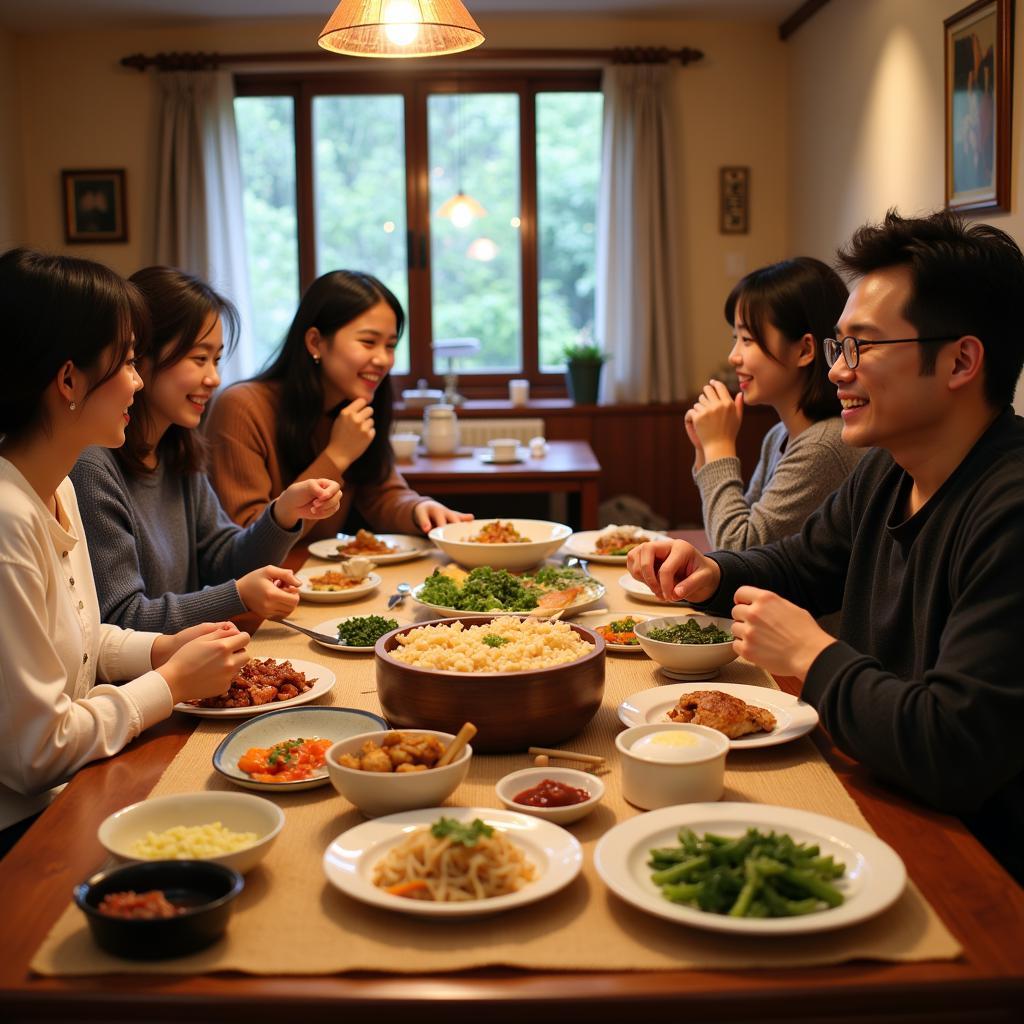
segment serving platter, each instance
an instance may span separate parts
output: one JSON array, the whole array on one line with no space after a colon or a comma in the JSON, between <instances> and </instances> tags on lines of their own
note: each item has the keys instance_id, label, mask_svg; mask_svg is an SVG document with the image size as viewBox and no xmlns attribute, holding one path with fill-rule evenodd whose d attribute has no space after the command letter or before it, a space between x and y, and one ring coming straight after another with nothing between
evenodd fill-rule
<instances>
[{"instance_id":1,"label":"serving platter","mask_svg":"<svg viewBox=\"0 0 1024 1024\"><path fill-rule=\"evenodd\" d=\"M571 617L587 609L591 608L602 600L606 592L605 586L598 581L594 580L588 586L585 592L579 595L576 600L566 607L562 613L562 617ZM473 611L461 610L433 604L423 600L421 594L425 584L421 583L412 590L410 595L416 602L443 617L455 617L459 616L502 613L504 609L492 609L484 611ZM511 611L506 614L517 615L531 614L528 612L517 612Z\"/></svg>"},{"instance_id":2,"label":"serving platter","mask_svg":"<svg viewBox=\"0 0 1024 1024\"><path fill-rule=\"evenodd\" d=\"M306 691L285 701L273 701L267 704L235 708L214 708L198 707L185 703L175 704L173 710L200 717L221 718L234 718L258 715L284 708L290 708L305 704L329 693L335 684L336 676L330 669L317 663L295 658L274 658L278 661L289 661L293 668L313 680L313 685Z\"/></svg>"},{"instance_id":3,"label":"serving platter","mask_svg":"<svg viewBox=\"0 0 1024 1024\"><path fill-rule=\"evenodd\" d=\"M701 690L716 690L738 698L749 704L769 711L776 717L776 728L770 733L761 732L729 740L732 750L773 746L786 743L805 735L817 725L819 718L817 711L810 705L796 697L783 691L770 688L743 684L730 684L707 681L663 685L635 693L622 702L617 709L619 718L627 727L655 723L669 723L668 711L674 707L682 695Z\"/></svg>"},{"instance_id":4,"label":"serving platter","mask_svg":"<svg viewBox=\"0 0 1024 1024\"><path fill-rule=\"evenodd\" d=\"M334 742L377 728L383 731L388 728L386 721L378 715L359 709L331 707L296 707L279 709L242 723L226 736L213 754L212 765L217 772L238 786L251 790L275 793L290 793L317 787L330 782L326 766L306 779L283 782L258 782L238 767L238 759L251 748L267 748L300 737L330 740Z\"/></svg>"},{"instance_id":5,"label":"serving platter","mask_svg":"<svg viewBox=\"0 0 1024 1024\"><path fill-rule=\"evenodd\" d=\"M362 582L348 589L340 591L323 591L312 589L311 580L333 570L328 567L324 567L317 569L298 569L296 575L303 581L298 591L301 599L313 603L341 603L356 600L370 593L380 586L381 578L378 574L370 572Z\"/></svg>"},{"instance_id":6,"label":"serving platter","mask_svg":"<svg viewBox=\"0 0 1024 1024\"><path fill-rule=\"evenodd\" d=\"M368 554L351 557L366 557L378 565L393 564L423 557L436 550L434 546L426 537L400 534L382 534L374 534L380 540L396 548L395 552L384 554ZM351 535L342 534L335 538L328 538L315 541L308 545L309 553L315 557L330 561L339 561L338 547L354 539Z\"/></svg>"},{"instance_id":7,"label":"serving platter","mask_svg":"<svg viewBox=\"0 0 1024 1024\"><path fill-rule=\"evenodd\" d=\"M610 528L599 530L575 532L564 545L564 549L572 554L596 563L625 565L629 555L612 555L598 554L595 549L595 542L600 535L608 532ZM653 531L642 530L645 541L664 540L671 539L667 535Z\"/></svg>"},{"instance_id":8,"label":"serving platter","mask_svg":"<svg viewBox=\"0 0 1024 1024\"><path fill-rule=\"evenodd\" d=\"M658 809L629 819L616 825L599 840L594 852L595 869L608 888L627 903L654 916L699 929L748 935L773 936L822 932L846 927L882 913L900 897L906 884L906 870L898 854L879 838L844 822L823 815L772 805L722 802L685 804ZM678 829L685 826L700 834L708 831L729 837L740 837L749 827L789 834L796 842L817 843L823 855L831 855L846 865L845 877L833 883L846 898L840 906L801 916L763 919L731 917L668 901L650 878L651 870L647 863L650 849L676 845Z\"/></svg>"},{"instance_id":9,"label":"serving platter","mask_svg":"<svg viewBox=\"0 0 1024 1024\"><path fill-rule=\"evenodd\" d=\"M571 883L582 870L583 857L581 845L569 832L557 825L523 813L485 808L435 807L389 815L367 821L348 830L333 840L324 853L323 866L328 880L342 892L361 902L384 909L424 917L451 918L492 914L533 903L548 897ZM479 818L518 845L536 868L538 877L516 892L483 900L443 903L411 899L389 894L371 883L375 864L411 832L431 824L443 816L467 823Z\"/></svg>"}]
</instances>

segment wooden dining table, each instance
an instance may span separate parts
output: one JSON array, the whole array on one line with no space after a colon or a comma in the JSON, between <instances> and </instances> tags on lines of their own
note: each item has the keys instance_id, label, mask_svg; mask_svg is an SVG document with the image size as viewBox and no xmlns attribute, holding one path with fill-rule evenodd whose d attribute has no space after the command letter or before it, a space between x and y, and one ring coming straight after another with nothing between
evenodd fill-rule
<instances>
[{"instance_id":1,"label":"wooden dining table","mask_svg":"<svg viewBox=\"0 0 1024 1024\"><path fill-rule=\"evenodd\" d=\"M481 449L464 448L451 455L431 456L420 451L409 461L396 464L408 484L421 493L439 497L477 495L566 495L571 503L565 520L581 530L597 529L598 523L599 485L601 466L588 442L580 440L548 441L543 455L533 457L526 448L520 448L520 458L513 462L503 463L484 461Z\"/></svg>"},{"instance_id":2,"label":"wooden dining table","mask_svg":"<svg viewBox=\"0 0 1024 1024\"><path fill-rule=\"evenodd\" d=\"M28 967L34 952L68 904L72 888L105 860L96 834L99 823L117 808L146 797L190 735L197 720L176 714L113 757L82 769L1 864L0 895L4 926L0 934L0 1017L3 1021L40 1020L158 1021L360 1020L461 1021L619 1021L624 1014L662 1021L830 1021L969 1022L1010 1024L1024 1019L1024 892L957 820L931 810L891 790L837 750L820 727L814 732L814 742L877 834L898 850L914 883L964 949L955 960L904 962L853 961L831 966L781 969L560 972L485 969L425 976L365 972L326 976L128 974L74 977L35 977ZM267 936L268 955L287 936ZM702 533L681 534L703 547ZM780 679L781 687L794 692L797 681ZM296 567L306 554L294 551L289 563Z\"/></svg>"}]
</instances>

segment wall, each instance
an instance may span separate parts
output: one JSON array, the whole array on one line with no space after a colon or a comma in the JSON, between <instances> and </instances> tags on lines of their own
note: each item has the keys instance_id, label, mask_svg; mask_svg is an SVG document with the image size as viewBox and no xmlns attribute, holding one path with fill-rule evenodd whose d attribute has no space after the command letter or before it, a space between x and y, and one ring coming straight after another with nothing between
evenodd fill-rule
<instances>
[{"instance_id":1,"label":"wall","mask_svg":"<svg viewBox=\"0 0 1024 1024\"><path fill-rule=\"evenodd\" d=\"M674 226L683 241L684 264L679 289L687 304L683 341L691 355L691 376L695 388L722 364L729 345L721 312L723 300L739 274L788 253L788 181L786 92L788 52L771 25L594 18L544 18L505 17L480 19L490 45L498 47L605 47L629 45L696 46L708 55L700 64L678 71L678 138L681 168L679 222ZM74 253L103 261L126 274L149 260L153 242L153 210L156 175L154 151L158 105L152 76L120 68L117 61L128 53L185 50L236 52L311 49L320 22L288 19L280 22L210 23L201 26L24 35L17 38L22 124L18 136L25 195L24 235L31 244L58 251L63 247L58 176L61 168L122 167L127 169L129 240L125 245L75 245ZM718 235L718 166L749 164L752 178L752 232L746 236ZM0 75L0 140L13 138L3 125L4 85ZM0 162L0 190L5 176Z\"/></svg>"},{"instance_id":2,"label":"wall","mask_svg":"<svg viewBox=\"0 0 1024 1024\"><path fill-rule=\"evenodd\" d=\"M907 213L927 211L944 206L944 46L943 19L965 6L965 0L833 0L791 38L790 69L792 154L789 192L801 200L792 204L792 240L795 248L818 254L832 252L864 221L880 219L892 205ZM1015 90L1013 118L1011 212L977 212L976 218L996 225L1024 244L1024 88L1024 0L1015 0ZM1024 385L1018 384L1017 411L1024 413Z\"/></svg>"},{"instance_id":3,"label":"wall","mask_svg":"<svg viewBox=\"0 0 1024 1024\"><path fill-rule=\"evenodd\" d=\"M24 241L22 234L23 219L22 215L23 201L21 171L19 156L20 122L17 101L16 36L12 33L0 28L0 253Z\"/></svg>"}]
</instances>

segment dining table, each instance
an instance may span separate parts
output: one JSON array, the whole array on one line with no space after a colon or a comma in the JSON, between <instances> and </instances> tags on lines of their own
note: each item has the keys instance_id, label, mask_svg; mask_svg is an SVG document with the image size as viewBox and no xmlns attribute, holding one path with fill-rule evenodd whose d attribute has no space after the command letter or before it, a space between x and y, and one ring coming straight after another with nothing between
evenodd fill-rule
<instances>
[{"instance_id":1,"label":"dining table","mask_svg":"<svg viewBox=\"0 0 1024 1024\"><path fill-rule=\"evenodd\" d=\"M311 881L321 906L298 908L265 943L270 964L259 969L176 972L173 966L62 973L62 945L78 925L69 906L72 888L106 863L96 830L107 815L150 794L178 762L200 720L177 712L114 756L82 768L2 862L0 896L6 925L0 934L0 1002L4 1020L247 1021L267 1019L485 1021L620 1021L624 1014L671 1021L799 1021L1008 1022L1024 1020L1024 892L957 819L935 811L894 790L838 750L820 725L803 742L871 830L902 857L911 883L922 934L927 916L937 941L932 954L892 956L883 916L878 919L879 951L860 943L855 957L788 965L784 938L744 946L759 966L745 964L742 957L726 966L660 963L657 969L615 966L614 956L582 970L491 965L462 970L413 971L365 965L356 970L274 973L274 948L331 899L326 879ZM374 594L349 605L301 604L291 618L308 627L331 615L381 613L397 582L417 582L447 560L437 551L415 560L377 568L383 584ZM622 588L623 566L591 564L590 570L606 589L603 604L611 611L661 615L679 610L640 599ZM606 656L608 678L647 663L651 682L659 683L654 666L641 655ZM611 895L591 890L588 898L607 900L610 925L633 920ZM240 623L257 637L282 635L282 626L246 617ZM397 610L406 620L425 621L435 616L409 599ZM345 658L309 643L307 657L343 667ZM389 914L385 922L397 939L408 926L403 915ZM706 550L706 538L699 530L674 534ZM306 563L308 551L300 546L288 557L291 568ZM430 923L449 939L459 922ZM780 689L798 694L797 680L776 678ZM319 847L307 852L313 865L323 852ZM841 949L842 936L821 941ZM312 559L306 564L329 569L330 563ZM344 927L337 929L336 943L346 943ZM323 799L342 800L327 788ZM208 787L220 784L211 770Z\"/></svg>"}]
</instances>

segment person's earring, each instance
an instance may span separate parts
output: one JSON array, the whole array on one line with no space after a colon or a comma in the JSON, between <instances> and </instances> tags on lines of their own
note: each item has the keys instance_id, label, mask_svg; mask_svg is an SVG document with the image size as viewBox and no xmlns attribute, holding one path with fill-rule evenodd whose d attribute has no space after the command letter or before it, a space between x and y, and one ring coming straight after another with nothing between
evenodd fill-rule
<instances>
[{"instance_id":1,"label":"person's earring","mask_svg":"<svg viewBox=\"0 0 1024 1024\"><path fill-rule=\"evenodd\" d=\"M319 366L321 362L321 357L318 355L312 355L312 360L316 366Z\"/></svg>"},{"instance_id":2,"label":"person's earring","mask_svg":"<svg viewBox=\"0 0 1024 1024\"><path fill-rule=\"evenodd\" d=\"M76 410L77 406L76 407L76 402L72 400L69 404L69 411L73 412Z\"/></svg>"}]
</instances>

